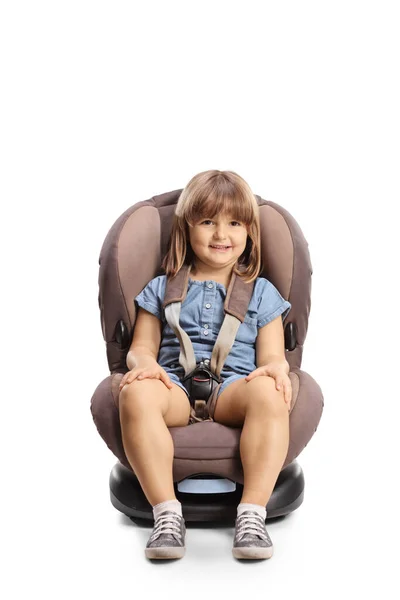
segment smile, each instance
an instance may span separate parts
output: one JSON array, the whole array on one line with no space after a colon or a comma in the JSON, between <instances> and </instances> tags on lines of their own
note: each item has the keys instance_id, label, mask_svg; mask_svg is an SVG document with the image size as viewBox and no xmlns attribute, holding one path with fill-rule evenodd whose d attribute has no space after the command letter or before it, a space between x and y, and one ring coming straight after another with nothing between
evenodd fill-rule
<instances>
[{"instance_id":1,"label":"smile","mask_svg":"<svg viewBox=\"0 0 400 600\"><path fill-rule=\"evenodd\" d=\"M218 252L225 252L232 248L229 246L210 246L210 248Z\"/></svg>"}]
</instances>

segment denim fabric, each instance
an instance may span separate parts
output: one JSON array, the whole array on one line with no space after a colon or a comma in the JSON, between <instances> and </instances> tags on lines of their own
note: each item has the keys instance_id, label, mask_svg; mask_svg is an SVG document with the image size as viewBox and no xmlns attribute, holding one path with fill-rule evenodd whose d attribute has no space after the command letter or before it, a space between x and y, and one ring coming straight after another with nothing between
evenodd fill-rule
<instances>
[{"instance_id":1,"label":"denim fabric","mask_svg":"<svg viewBox=\"0 0 400 600\"><path fill-rule=\"evenodd\" d=\"M256 369L255 343L259 329L282 314L283 321L291 309L291 303L285 300L271 282L259 276L255 282L252 296L244 322L240 324L233 345L220 374L223 381L218 395L233 381L246 376ZM180 324L191 339L197 364L202 359L211 358L211 354L225 315L223 306L226 298L226 287L214 280L196 281L189 277L187 294L180 311ZM138 305L156 316L162 323L162 335L157 362L168 374L171 380L187 391L179 381L184 375L184 370L179 363L180 345L177 337L166 321L162 303L165 295L166 275L160 275L149 282L134 300Z\"/></svg>"}]
</instances>

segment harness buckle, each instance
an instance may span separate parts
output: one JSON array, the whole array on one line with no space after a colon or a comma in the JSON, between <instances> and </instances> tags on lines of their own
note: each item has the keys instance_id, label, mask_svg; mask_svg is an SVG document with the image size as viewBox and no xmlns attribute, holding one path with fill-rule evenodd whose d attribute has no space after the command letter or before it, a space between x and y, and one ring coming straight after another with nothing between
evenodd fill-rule
<instances>
[{"instance_id":1,"label":"harness buckle","mask_svg":"<svg viewBox=\"0 0 400 600\"><path fill-rule=\"evenodd\" d=\"M217 376L209 369L210 359L206 359L200 361L196 366L194 370L185 376L180 380L188 392L190 403L194 412L194 416L199 420L204 420L208 418L208 402L211 397L212 393L218 384L222 382L222 378Z\"/></svg>"}]
</instances>

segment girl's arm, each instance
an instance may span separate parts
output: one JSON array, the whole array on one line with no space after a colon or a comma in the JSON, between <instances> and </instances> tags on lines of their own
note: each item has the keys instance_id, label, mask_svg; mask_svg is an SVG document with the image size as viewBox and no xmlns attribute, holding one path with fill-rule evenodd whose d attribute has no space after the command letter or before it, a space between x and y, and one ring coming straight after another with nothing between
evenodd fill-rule
<instances>
[{"instance_id":1,"label":"girl's arm","mask_svg":"<svg viewBox=\"0 0 400 600\"><path fill-rule=\"evenodd\" d=\"M138 366L138 362L143 362L152 358L157 361L161 340L161 335L162 323L157 317L144 309L140 307L138 312L132 342L126 360L127 366L130 370Z\"/></svg>"},{"instance_id":2,"label":"girl's arm","mask_svg":"<svg viewBox=\"0 0 400 600\"><path fill-rule=\"evenodd\" d=\"M257 368L272 363L281 363L284 370L288 375L290 367L285 357L283 324L281 315L272 321L258 330L258 334L256 340L256 362Z\"/></svg>"}]
</instances>

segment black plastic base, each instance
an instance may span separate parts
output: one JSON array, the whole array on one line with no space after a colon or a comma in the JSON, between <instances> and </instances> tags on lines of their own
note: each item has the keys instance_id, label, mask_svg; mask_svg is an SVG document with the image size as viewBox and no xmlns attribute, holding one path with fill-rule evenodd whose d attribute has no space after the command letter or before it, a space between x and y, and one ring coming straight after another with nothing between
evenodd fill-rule
<instances>
[{"instance_id":1,"label":"black plastic base","mask_svg":"<svg viewBox=\"0 0 400 600\"><path fill-rule=\"evenodd\" d=\"M242 496L243 486L237 482L235 491L226 493L207 494L189 493L184 493L178 490L178 484L174 483L176 498L181 502L183 515L186 522L209 522L232 521L236 519L238 505ZM110 496L113 506L118 510L129 517L153 520L153 510L144 493L135 474L118 462L114 466L110 474ZM266 507L268 519L284 516L295 510L302 504L304 495L304 476L301 468L296 461L292 461L279 475L273 492ZM214 477L207 474L200 474L192 477L207 479Z\"/></svg>"}]
</instances>

